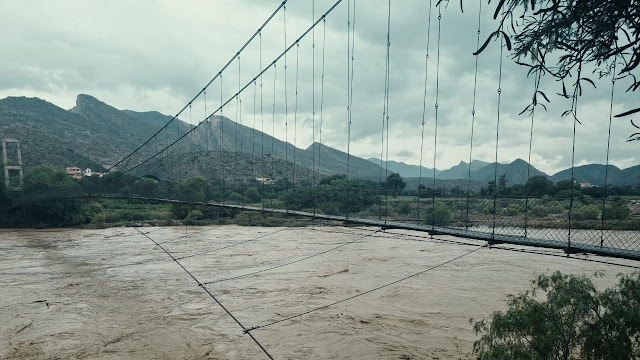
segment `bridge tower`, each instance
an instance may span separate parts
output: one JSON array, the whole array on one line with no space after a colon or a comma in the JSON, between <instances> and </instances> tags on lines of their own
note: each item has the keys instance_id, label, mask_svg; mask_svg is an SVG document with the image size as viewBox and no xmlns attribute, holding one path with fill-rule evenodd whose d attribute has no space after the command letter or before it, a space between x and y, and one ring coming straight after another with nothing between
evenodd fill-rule
<instances>
[{"instance_id":1,"label":"bridge tower","mask_svg":"<svg viewBox=\"0 0 640 360\"><path fill-rule=\"evenodd\" d=\"M20 143L19 139L11 139L2 137L2 157L4 170L5 186L8 191L19 191L22 189L24 182L23 175L23 167L22 160ZM17 157L17 165L13 163L9 166L9 160L7 154L7 144L15 144L16 151ZM19 186L11 186L10 177L10 171L17 171L19 175Z\"/></svg>"}]
</instances>

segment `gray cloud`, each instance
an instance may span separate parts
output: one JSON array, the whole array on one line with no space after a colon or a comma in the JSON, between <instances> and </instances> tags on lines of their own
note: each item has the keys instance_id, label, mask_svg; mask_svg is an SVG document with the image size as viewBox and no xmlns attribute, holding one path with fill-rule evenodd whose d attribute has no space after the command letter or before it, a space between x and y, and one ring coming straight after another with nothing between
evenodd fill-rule
<instances>
[{"instance_id":1,"label":"gray cloud","mask_svg":"<svg viewBox=\"0 0 640 360\"><path fill-rule=\"evenodd\" d=\"M67 109L73 106L77 93L89 93L116 107L138 110L156 110L173 115L220 69L281 1L234 0L210 1L113 1L102 3L65 0L54 2L39 0L3 4L4 21L0 25L0 31L11 36L0 37L0 64L6 71L0 74L0 96L38 96ZM286 73L288 140L293 141L296 75L296 57L299 63L297 129L297 145L306 148L313 140L314 119L317 141L322 120L322 141L327 144L346 151L347 127L346 92L347 76L346 0L315 31L315 113L313 117L312 39L310 35L288 54ZM390 125L390 159L418 164L421 147L428 6L426 1L408 0L392 3L391 34ZM467 2L464 14L454 5L442 10L439 82L438 132L436 166L442 169L468 160L473 93L477 16L477 3ZM380 156L386 32L386 2L357 1L352 139L352 153L363 157ZM518 114L530 100L533 86L524 69L513 63L506 51L504 57L500 127L499 162L528 157L530 117ZM570 104L554 95L548 111L536 112L532 159L534 166L551 173L571 165L572 118L559 116ZM492 162L495 154L499 49L497 41L480 55L473 158ZM608 119L610 80L597 80L598 89L587 89L578 109L582 124L577 128L576 163L605 162ZM274 76L276 80L275 126L278 137L285 140L284 58L256 82L256 126L272 133ZM255 41L242 53L240 72L236 61L207 91L207 110L220 106L220 94L225 101L260 70L259 41ZM424 136L423 166L433 166L438 22L434 8L430 32L429 67ZM637 144L624 142L631 128L627 121L617 119L613 122L611 161L622 168L638 164ZM282 12L262 32L262 64L263 68L285 49ZM289 44L312 23L310 1L291 0L287 6L287 40ZM226 116L239 119L238 111L242 111L242 123L252 126L254 115L254 86L243 92L241 110L233 100L223 111ZM616 91L615 110L622 111L637 102L637 95ZM494 5L483 3L482 40L496 25L490 15ZM201 97L193 104L193 123L204 117L204 101ZM545 79L542 84L548 96L558 91L553 79ZM335 1L316 0L316 17ZM324 42L324 95L321 91L323 38ZM260 117L260 83L262 83L262 113Z\"/></svg>"}]
</instances>

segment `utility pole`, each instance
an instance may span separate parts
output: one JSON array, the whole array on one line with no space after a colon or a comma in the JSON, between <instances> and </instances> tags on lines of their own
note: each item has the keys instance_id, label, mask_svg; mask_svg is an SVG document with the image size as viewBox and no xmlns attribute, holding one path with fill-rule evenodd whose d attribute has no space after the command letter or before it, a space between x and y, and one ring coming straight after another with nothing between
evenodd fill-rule
<instances>
[{"instance_id":1,"label":"utility pole","mask_svg":"<svg viewBox=\"0 0 640 360\"><path fill-rule=\"evenodd\" d=\"M22 160L20 143L19 139L9 139L3 137L2 142L2 154L3 164L4 170L5 186L7 190L16 191L21 191L24 183L23 176L23 167ZM16 166L13 162L10 166L8 162L7 149L7 143L15 143L18 163ZM18 171L19 175L19 186L11 186L10 177L10 171Z\"/></svg>"}]
</instances>

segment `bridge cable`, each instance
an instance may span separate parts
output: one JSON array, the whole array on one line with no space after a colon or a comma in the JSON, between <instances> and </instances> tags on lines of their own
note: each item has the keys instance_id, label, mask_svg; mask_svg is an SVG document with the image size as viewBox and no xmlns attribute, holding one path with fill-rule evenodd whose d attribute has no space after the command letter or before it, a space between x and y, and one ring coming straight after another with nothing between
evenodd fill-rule
<instances>
[{"instance_id":1,"label":"bridge cable","mask_svg":"<svg viewBox=\"0 0 640 360\"><path fill-rule=\"evenodd\" d=\"M326 37L326 17L323 20L323 28L322 51L321 79L321 88L320 111L320 119L319 134L318 157L318 164L317 168L318 178L320 178L321 155L322 141L323 114L324 102L324 89L325 67L325 59ZM316 184L316 197L319 198L319 180Z\"/></svg>"},{"instance_id":2,"label":"bridge cable","mask_svg":"<svg viewBox=\"0 0 640 360\"><path fill-rule=\"evenodd\" d=\"M431 20L432 4L432 0L430 0L429 3L428 19L427 30L426 53L425 58L425 74L424 85L423 106L421 126L421 142L420 149L419 172L418 182L417 203L417 220L420 221L420 208L421 186L423 162L424 136L426 113L428 74L429 51L430 45L430 36Z\"/></svg>"},{"instance_id":3,"label":"bridge cable","mask_svg":"<svg viewBox=\"0 0 640 360\"><path fill-rule=\"evenodd\" d=\"M612 116L614 96L616 77L616 67L617 55L614 60L612 71L611 89L610 104L609 121L608 128L607 149L606 154L605 177L603 199L601 219L601 237L600 246L603 246L604 240L604 227L606 207L606 201L608 185L609 162L610 146L611 133L612 123Z\"/></svg>"},{"instance_id":4,"label":"bridge cable","mask_svg":"<svg viewBox=\"0 0 640 360\"><path fill-rule=\"evenodd\" d=\"M498 186L497 176L498 170L498 160L499 138L500 113L501 105L501 100L502 88L501 90L503 63L504 35L501 30L500 37L500 50L499 71L497 97L496 139L495 146L494 180L493 209L492 239L495 239L495 232L497 217L497 208Z\"/></svg>"},{"instance_id":5,"label":"bridge cable","mask_svg":"<svg viewBox=\"0 0 640 360\"><path fill-rule=\"evenodd\" d=\"M478 52L480 45L481 25L482 3L480 0L479 4L478 15L477 40L476 44L475 61L474 81L473 94L471 123L470 136L470 149L469 153L468 176L467 198L466 207L466 212L465 229L468 229L469 225L470 200L471 196L471 178L473 155L475 120L476 109L477 91L478 66L479 56Z\"/></svg>"},{"instance_id":6,"label":"bridge cable","mask_svg":"<svg viewBox=\"0 0 640 360\"><path fill-rule=\"evenodd\" d=\"M428 268L421 271L385 284L351 296L325 305L293 315L289 316L285 318L261 325L255 326L245 330L245 333L249 333L254 330L264 328L312 313L321 310L334 306L359 297L385 288L418 276L458 260L486 247L487 247L487 244L476 247L475 249L474 249L465 253Z\"/></svg>"},{"instance_id":7,"label":"bridge cable","mask_svg":"<svg viewBox=\"0 0 640 360\"><path fill-rule=\"evenodd\" d=\"M283 8L288 0L284 0L266 20L262 25L245 43L238 51L206 85L193 97L191 101L186 105L161 128L151 137L136 149L105 171L108 172L128 159L150 141L152 137L160 133L164 129L166 128L184 112L188 106L200 96L222 73L233 61L255 38L261 31L275 16L281 8Z\"/></svg>"},{"instance_id":8,"label":"bridge cable","mask_svg":"<svg viewBox=\"0 0 640 360\"><path fill-rule=\"evenodd\" d=\"M582 62L579 62L576 84L574 91L572 102L573 127L572 146L572 156L571 177L570 198L568 218L568 236L567 251L569 251L571 247L572 214L573 210L574 200L575 174L575 152L576 134L576 130L578 119L577 120L578 100L578 96L581 91L579 82L581 78L582 66Z\"/></svg>"},{"instance_id":9,"label":"bridge cable","mask_svg":"<svg viewBox=\"0 0 640 360\"><path fill-rule=\"evenodd\" d=\"M274 71L273 86L273 92L272 115L272 126L271 149L271 154L270 158L271 170L271 179L274 180L275 178L275 171L274 167L275 151L274 144L275 146L275 121L276 99L276 91L277 69L277 65L275 62L273 66Z\"/></svg>"},{"instance_id":10,"label":"bridge cable","mask_svg":"<svg viewBox=\"0 0 640 360\"><path fill-rule=\"evenodd\" d=\"M255 168L255 142L256 120L256 113L257 115L256 109L257 87L257 83L255 79L253 81L254 88L253 101L253 115L252 138L252 146L251 177L254 178L256 177Z\"/></svg>"},{"instance_id":11,"label":"bridge cable","mask_svg":"<svg viewBox=\"0 0 640 360\"><path fill-rule=\"evenodd\" d=\"M388 180L389 146L390 141L389 124L389 111L390 113L389 104L390 82L390 48L391 44L390 39L391 8L391 0L389 0L388 3L387 35L387 46L386 61L387 65L386 67L387 71L386 94L385 104L386 108L386 132L387 136L386 149L385 172L385 179ZM388 196L390 189L387 183L387 188L385 192L385 218L389 217L388 210L389 204L388 200Z\"/></svg>"},{"instance_id":12,"label":"bridge cable","mask_svg":"<svg viewBox=\"0 0 640 360\"><path fill-rule=\"evenodd\" d=\"M261 72L260 77L260 105L261 127L261 154L262 184L262 208L264 211L265 205L265 196L266 198L265 189L265 184L266 180L265 175L264 150L264 123L263 100L263 76ZM262 68L262 33L260 33L260 38L259 61L259 68Z\"/></svg>"},{"instance_id":13,"label":"bridge cable","mask_svg":"<svg viewBox=\"0 0 640 360\"><path fill-rule=\"evenodd\" d=\"M312 31L312 179L312 183L315 187L317 181L315 171L316 173L315 158L315 146L316 148L315 139L315 26ZM315 0L312 0L312 23L316 22L315 21ZM316 189L316 198L314 202L314 209L313 213L315 216L317 209L317 187Z\"/></svg>"},{"instance_id":14,"label":"bridge cable","mask_svg":"<svg viewBox=\"0 0 640 360\"><path fill-rule=\"evenodd\" d=\"M207 108L206 89L203 93L204 109L204 114L206 121L206 127L205 131L206 139L206 143L207 157L208 159L210 148L210 143L209 145L210 139L210 127L211 125L210 120L207 116Z\"/></svg>"},{"instance_id":15,"label":"bridge cable","mask_svg":"<svg viewBox=\"0 0 640 360\"><path fill-rule=\"evenodd\" d=\"M534 84L533 105L531 111L530 133L529 142L528 162L527 169L527 184L530 179L532 149L533 136L535 113L535 108L537 105L537 95L541 80L542 70L538 69L536 72L536 76L534 79ZM528 236L529 209L529 189L525 184L525 216L524 237L527 238Z\"/></svg>"},{"instance_id":16,"label":"bridge cable","mask_svg":"<svg viewBox=\"0 0 640 360\"><path fill-rule=\"evenodd\" d=\"M238 126L237 122L239 121L240 125L242 125L242 106L241 91L240 93L241 87L241 59L242 58L238 57L238 91L237 96L238 116L236 124L236 147L237 145L238 137L237 132L238 134ZM244 157L243 146L243 142L241 139L240 144L240 157ZM246 181L242 181L243 195L246 191ZM238 154L236 150L236 163L238 160ZM248 167L244 167L245 169Z\"/></svg>"},{"instance_id":17,"label":"bridge cable","mask_svg":"<svg viewBox=\"0 0 640 360\"><path fill-rule=\"evenodd\" d=\"M284 62L284 89L285 111L285 171L287 183L287 190L291 189L290 188L290 173L289 171L290 163L288 159L288 150L289 146L288 135L288 98L287 75L287 55L285 51ZM284 41L284 48L286 51L287 45L287 32L286 11L286 7L285 5L283 12Z\"/></svg>"},{"instance_id":18,"label":"bridge cable","mask_svg":"<svg viewBox=\"0 0 640 360\"><path fill-rule=\"evenodd\" d=\"M436 208L435 194L436 192L436 169L437 147L438 114L439 104L439 80L440 58L441 30L441 4L438 4L438 29L437 48L436 71L436 90L434 112L434 144L433 167L433 180L432 203L431 215L432 219L432 229L436 228L435 227L436 219L435 220Z\"/></svg>"},{"instance_id":19,"label":"bridge cable","mask_svg":"<svg viewBox=\"0 0 640 360\"><path fill-rule=\"evenodd\" d=\"M190 138L191 141L190 146L191 155L190 158L192 166L192 177L195 177L195 162L194 143L195 132L192 132ZM192 107L193 106L189 105L189 122L190 126L194 126L192 124Z\"/></svg>"},{"instance_id":20,"label":"bridge cable","mask_svg":"<svg viewBox=\"0 0 640 360\"><path fill-rule=\"evenodd\" d=\"M220 113L219 120L220 139L219 146L220 152L219 157L219 161L221 172L222 183L223 193L226 192L225 171L223 156L223 152L227 152L224 146L224 120L223 109L225 104L223 102L223 77L221 73L220 78ZM223 201L224 203L224 196Z\"/></svg>"},{"instance_id":21,"label":"bridge cable","mask_svg":"<svg viewBox=\"0 0 640 360\"><path fill-rule=\"evenodd\" d=\"M270 359L274 359L269 353L260 343L254 336L246 331L247 330L242 324L221 302L188 270L169 252L165 248L143 232L136 227L134 227L138 232L150 240L163 251L177 264L204 290L227 314L243 329L243 333L248 334L251 338Z\"/></svg>"},{"instance_id":22,"label":"bridge cable","mask_svg":"<svg viewBox=\"0 0 640 360\"><path fill-rule=\"evenodd\" d=\"M350 160L351 125L352 123L353 95L354 67L355 32L356 20L356 0L353 0L353 20L351 21L349 12L350 10L348 5L348 20L347 43L348 47L347 56L347 69L348 85L347 89L348 95L347 104L348 132L347 139L348 137L347 146L347 170L346 174L347 186L347 198L350 198L349 191L351 187L349 184ZM351 47L349 44L349 26L352 21L353 25L351 32ZM350 69L351 71L349 80L349 54L350 56L351 64ZM346 217L349 217L348 209L347 207Z\"/></svg>"},{"instance_id":23,"label":"bridge cable","mask_svg":"<svg viewBox=\"0 0 640 360\"><path fill-rule=\"evenodd\" d=\"M292 175L293 181L293 186L295 187L296 160L297 140L297 124L298 102L298 92L299 70L299 42L296 42L296 65L295 88L295 98L294 121L294 136L293 159L293 171Z\"/></svg>"},{"instance_id":24,"label":"bridge cable","mask_svg":"<svg viewBox=\"0 0 640 360\"><path fill-rule=\"evenodd\" d=\"M234 155L234 163L237 163L239 158L238 153L238 130L239 122L241 122L241 115L240 102L240 95L239 91L241 87L241 82L240 75L241 77L240 60L240 55L237 59L238 63L238 93L236 93L236 109L234 123L235 121L235 132ZM237 191L237 181L238 177L236 171L234 171L235 175L233 178L233 183L234 191Z\"/></svg>"},{"instance_id":25,"label":"bridge cable","mask_svg":"<svg viewBox=\"0 0 640 360\"><path fill-rule=\"evenodd\" d=\"M295 260L282 264L260 270L255 271L235 276L212 281L204 282L203 285L205 285L228 281L246 277L273 270L297 263L319 256L357 242L365 238L373 235L382 230L377 230L377 231L361 236L353 240L343 243L339 245L323 251Z\"/></svg>"},{"instance_id":26,"label":"bridge cable","mask_svg":"<svg viewBox=\"0 0 640 360\"><path fill-rule=\"evenodd\" d=\"M380 174L379 178L380 188L380 192L384 191L385 203L384 209L385 213L385 222L387 215L387 191L388 193L387 179L388 171L387 164L383 167L385 136L385 124L388 120L387 108L388 104L389 78L389 58L390 36L390 15L391 9L390 0L388 2L388 14L386 46L385 71L385 77L383 101L382 126L380 165ZM382 172L385 168L385 184L383 187L382 176ZM382 211L382 207L379 208L379 221L382 217L381 213ZM387 142L389 137L387 133ZM388 125L386 129L388 130Z\"/></svg>"}]
</instances>

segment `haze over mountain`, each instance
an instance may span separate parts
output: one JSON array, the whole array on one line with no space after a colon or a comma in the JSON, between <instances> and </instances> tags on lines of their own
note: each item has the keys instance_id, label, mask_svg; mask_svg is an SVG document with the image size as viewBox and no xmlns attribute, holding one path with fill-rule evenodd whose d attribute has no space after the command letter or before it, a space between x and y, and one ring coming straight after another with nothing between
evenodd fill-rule
<instances>
[{"instance_id":1,"label":"haze over mountain","mask_svg":"<svg viewBox=\"0 0 640 360\"><path fill-rule=\"evenodd\" d=\"M313 168L322 175L345 174L348 166L351 178L378 181L387 171L395 172L408 179L408 188L417 187L417 179L421 169L417 166L391 160L387 163L374 158L364 159L352 155L347 164L347 153L315 142L304 150L252 128L235 122L225 117L214 116L188 135L184 136L194 126L177 119L151 141L126 163L126 167L134 165L182 137L166 154L155 159L143 170L148 171L153 163L157 172L163 171L166 176L178 179L182 170L175 165L188 162L196 175L213 176L239 176L248 168L254 169L247 176L264 176L276 178L287 178L295 155L297 178L313 179ZM77 95L76 105L68 111L39 98L11 97L0 100L0 136L20 138L24 163L27 168L44 163L62 167L74 165L101 171L123 158L163 127L172 117L155 111L141 112L117 109L89 95ZM498 164L498 176L505 174L509 185L526 183L527 176L547 175L518 158L510 164ZM463 183L458 180L468 179L469 165L462 161L457 165L445 170L436 170L437 186L454 187ZM622 170L610 165L608 182L615 185L634 184L640 182L640 165ZM495 168L493 163L474 160L471 165L472 186L475 188L494 179ZM574 168L576 180L596 185L604 183L604 165L591 164ZM554 181L571 179L571 172L569 168L549 177ZM430 185L428 178L433 176L433 169L422 167L423 184ZM265 156L265 165L255 163Z\"/></svg>"}]
</instances>

